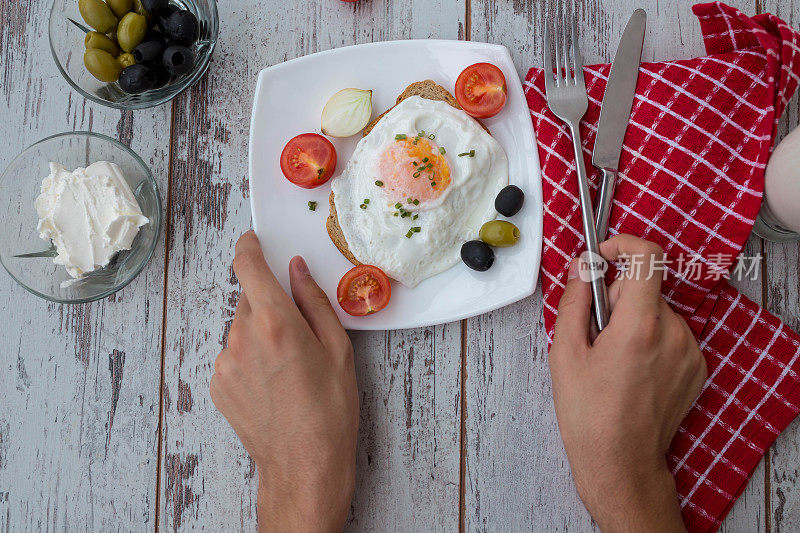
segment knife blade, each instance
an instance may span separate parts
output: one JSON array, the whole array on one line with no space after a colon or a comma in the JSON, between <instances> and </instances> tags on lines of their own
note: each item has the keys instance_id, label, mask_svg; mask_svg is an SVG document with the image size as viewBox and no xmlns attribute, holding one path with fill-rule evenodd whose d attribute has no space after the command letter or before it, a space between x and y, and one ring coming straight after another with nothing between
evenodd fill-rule
<instances>
[{"instance_id":1,"label":"knife blade","mask_svg":"<svg viewBox=\"0 0 800 533\"><path fill-rule=\"evenodd\" d=\"M638 9L633 12L626 26L617 49L602 102L599 122L591 161L603 174L597 197L596 222L598 240L605 240L607 232L619 162L625 134L629 121L638 77L646 25L646 12L642 9Z\"/></svg>"}]
</instances>

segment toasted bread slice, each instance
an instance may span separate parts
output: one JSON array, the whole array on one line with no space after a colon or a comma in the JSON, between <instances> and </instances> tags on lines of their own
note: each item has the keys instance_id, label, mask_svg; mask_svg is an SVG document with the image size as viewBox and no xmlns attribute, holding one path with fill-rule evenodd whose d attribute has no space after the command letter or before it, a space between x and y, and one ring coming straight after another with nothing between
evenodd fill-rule
<instances>
[{"instance_id":1,"label":"toasted bread slice","mask_svg":"<svg viewBox=\"0 0 800 533\"><path fill-rule=\"evenodd\" d=\"M410 84L398 97L395 105L412 96L419 96L426 99L443 101L457 109L462 109L455 97L443 87L430 80L425 80ZM331 192L329 198L330 214L326 222L327 231L332 241L339 250L349 261L355 265L361 264L354 256L350 250L339 223L334 201L334 193ZM363 136L368 135L373 128L393 107L379 116L365 127ZM478 121L478 123L489 133L488 129Z\"/></svg>"},{"instance_id":2,"label":"toasted bread slice","mask_svg":"<svg viewBox=\"0 0 800 533\"><path fill-rule=\"evenodd\" d=\"M330 213L326 222L326 226L329 236L334 244L345 257L348 260L353 264L357 266L361 264L355 257L350 250L339 223L334 200L334 194L332 191L329 196Z\"/></svg>"}]
</instances>

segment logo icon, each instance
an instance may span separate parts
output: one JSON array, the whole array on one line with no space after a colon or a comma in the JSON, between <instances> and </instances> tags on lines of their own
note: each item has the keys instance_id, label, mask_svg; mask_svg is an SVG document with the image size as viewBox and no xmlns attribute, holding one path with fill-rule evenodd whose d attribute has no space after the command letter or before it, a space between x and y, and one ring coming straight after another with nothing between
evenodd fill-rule
<instances>
[{"instance_id":1,"label":"logo icon","mask_svg":"<svg viewBox=\"0 0 800 533\"><path fill-rule=\"evenodd\" d=\"M585 251L580 254L579 273L579 278L585 282L590 282L604 277L608 269L608 264L602 256L588 251Z\"/></svg>"}]
</instances>

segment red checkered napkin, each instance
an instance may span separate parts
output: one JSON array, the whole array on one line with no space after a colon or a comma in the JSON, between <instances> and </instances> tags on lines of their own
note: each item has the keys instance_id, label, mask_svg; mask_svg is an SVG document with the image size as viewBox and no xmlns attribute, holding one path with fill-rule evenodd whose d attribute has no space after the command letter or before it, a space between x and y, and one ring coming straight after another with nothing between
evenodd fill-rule
<instances>
[{"instance_id":1,"label":"red checkered napkin","mask_svg":"<svg viewBox=\"0 0 800 533\"><path fill-rule=\"evenodd\" d=\"M667 255L667 277L662 288L665 299L690 325L708 362L709 378L701 395L685 419L669 450L668 461L675 477L685 521L692 531L715 531L742 490L768 447L800 411L800 337L729 285L725 278L748 238L761 203L765 169L782 111L797 87L800 70L800 35L771 14L751 18L722 3L695 5L709 56L689 60L642 64L632 114L620 162L620 171L610 222L610 234L627 233L660 243ZM544 188L544 245L542 272L546 328L551 339L569 261L583 249L582 228L571 139L563 123L547 108L542 70L531 69L524 85L538 140ZM584 73L591 105L581 124L585 165L591 170L591 153L610 65L587 66ZM596 192L599 175L594 172L592 186Z\"/></svg>"}]
</instances>

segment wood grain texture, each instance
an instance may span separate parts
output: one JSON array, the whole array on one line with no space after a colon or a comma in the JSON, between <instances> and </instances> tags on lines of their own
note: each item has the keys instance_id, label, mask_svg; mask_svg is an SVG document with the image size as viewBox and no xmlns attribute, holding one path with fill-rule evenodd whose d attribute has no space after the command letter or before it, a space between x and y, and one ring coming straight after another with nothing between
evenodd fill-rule
<instances>
[{"instance_id":1,"label":"wood grain texture","mask_svg":"<svg viewBox=\"0 0 800 533\"><path fill-rule=\"evenodd\" d=\"M160 527L164 530L210 529L219 530L255 528L256 470L225 420L216 412L207 392L214 360L222 345L238 299L238 286L229 269L234 242L250 225L247 172L247 135L255 78L261 68L309 53L350 44L392 39L432 37L458 38L463 31L465 7L462 0L437 4L424 1L312 2L287 6L281 2L220 2L222 33L208 76L176 102L168 263L163 436ZM353 333L362 410L359 440L357 489L347 528L353 530L392 529L402 524L412 528L453 530L457 525L458 508L460 328L454 325L391 333Z\"/></svg>"},{"instance_id":2,"label":"wood grain texture","mask_svg":"<svg viewBox=\"0 0 800 533\"><path fill-rule=\"evenodd\" d=\"M0 531L149 530L154 528L157 455L157 427L164 250L160 244L150 264L130 286L104 301L78 306L50 304L21 289L4 271L0 277L0 314L3 318L0 343ZM87 102L68 87L57 70L49 51L47 26L51 0L1 1L0 6L0 101L0 120L5 134L0 151L3 166L28 145L48 135L71 130L91 130L117 138L137 151L153 170L162 192L166 190L169 107L125 114ZM37 171L17 179L42 180Z\"/></svg>"},{"instance_id":3,"label":"wood grain texture","mask_svg":"<svg viewBox=\"0 0 800 533\"><path fill-rule=\"evenodd\" d=\"M770 515L772 530L778 532L800 530L800 490L797 485L800 478L800 425L796 419L778 438L771 449L770 478ZM767 309L781 318L787 326L796 331L800 330L800 243L766 243L766 293ZM766 0L761 2L763 11L773 13L797 29L800 18L800 2L795 1ZM779 139L800 124L800 96L795 95L789 104L780 126Z\"/></svg>"},{"instance_id":4,"label":"wood grain texture","mask_svg":"<svg viewBox=\"0 0 800 533\"><path fill-rule=\"evenodd\" d=\"M551 386L547 362L547 341L542 320L541 292L524 301L469 321L466 342L466 438L465 525L468 530L591 530L596 528L574 490L552 407ZM546 13L552 13L558 2L507 2L500 0L472 0L471 39L506 44L522 77L531 66L541 66L541 31ZM648 13L648 30L642 60L650 61L702 55L704 51L698 23L691 11L691 3L646 1L634 7L643 7ZM626 2L611 0L588 0L568 4L578 14L582 52L587 63L611 60L623 28L634 6ZM764 527L764 471L762 466L731 513L723 529L755 531ZM754 2L737 2L748 13L755 13ZM744 288L758 299L761 288L746 284Z\"/></svg>"}]
</instances>

